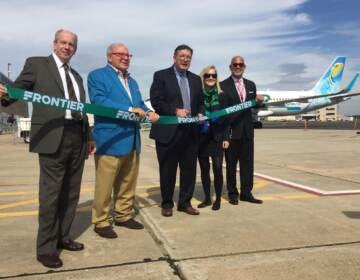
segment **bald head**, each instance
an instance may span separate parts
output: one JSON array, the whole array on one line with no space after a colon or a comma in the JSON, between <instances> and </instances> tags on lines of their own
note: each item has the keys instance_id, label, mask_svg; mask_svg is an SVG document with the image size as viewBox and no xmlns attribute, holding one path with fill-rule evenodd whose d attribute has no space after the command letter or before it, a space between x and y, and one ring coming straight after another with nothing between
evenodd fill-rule
<instances>
[{"instance_id":1,"label":"bald head","mask_svg":"<svg viewBox=\"0 0 360 280\"><path fill-rule=\"evenodd\" d=\"M242 76L246 67L245 61L243 57L239 55L238 56L234 56L231 60L231 64L229 66L230 69L233 77L237 78L235 79L240 79Z\"/></svg>"}]
</instances>

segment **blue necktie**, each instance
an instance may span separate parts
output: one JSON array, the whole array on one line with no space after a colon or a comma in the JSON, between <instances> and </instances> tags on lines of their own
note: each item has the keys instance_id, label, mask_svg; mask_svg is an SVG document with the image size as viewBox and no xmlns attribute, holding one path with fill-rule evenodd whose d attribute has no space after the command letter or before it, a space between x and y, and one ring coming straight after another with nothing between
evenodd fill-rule
<instances>
[{"instance_id":1,"label":"blue necktie","mask_svg":"<svg viewBox=\"0 0 360 280\"><path fill-rule=\"evenodd\" d=\"M182 98L184 109L188 110L190 113L191 114L190 96L187 80L186 75L185 73L180 73L179 85L182 97Z\"/></svg>"}]
</instances>

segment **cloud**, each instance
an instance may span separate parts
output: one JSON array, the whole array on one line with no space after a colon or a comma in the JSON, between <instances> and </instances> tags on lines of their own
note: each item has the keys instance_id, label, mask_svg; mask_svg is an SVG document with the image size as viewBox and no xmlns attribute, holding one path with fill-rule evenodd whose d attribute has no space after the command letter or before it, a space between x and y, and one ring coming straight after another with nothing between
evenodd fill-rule
<instances>
[{"instance_id":1,"label":"cloud","mask_svg":"<svg viewBox=\"0 0 360 280\"><path fill-rule=\"evenodd\" d=\"M325 51L322 45L307 46L306 43L319 38L311 15L300 9L307 0L288 0L266 1L255 0L199 1L184 0L126 1L105 0L101 1L89 0L69 1L12 0L2 2L2 22L7 24L0 25L0 71L6 71L7 61L12 63L14 76L19 73L27 56L50 54L54 32L60 28L71 29L79 35L79 49L72 61L73 66L86 78L89 71L106 64L105 49L111 43L120 41L126 44L134 55L130 71L140 85L144 97L148 96L148 92L154 71L171 66L173 51L177 44L186 43L194 48L194 53L191 70L198 74L205 65L215 64L222 79L229 75L228 65L232 55L243 54L248 65L246 75L261 87L270 86L275 89L287 87L288 90L309 88L337 53L330 50ZM303 65L303 72L296 74L296 66L300 72L300 65ZM337 32L345 32L343 27Z\"/></svg>"}]
</instances>

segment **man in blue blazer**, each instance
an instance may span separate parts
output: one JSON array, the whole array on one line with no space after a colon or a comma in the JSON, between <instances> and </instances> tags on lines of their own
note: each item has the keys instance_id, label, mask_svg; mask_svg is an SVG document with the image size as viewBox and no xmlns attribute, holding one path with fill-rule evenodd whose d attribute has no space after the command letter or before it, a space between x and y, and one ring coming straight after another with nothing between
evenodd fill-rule
<instances>
[{"instance_id":1,"label":"man in blue blazer","mask_svg":"<svg viewBox=\"0 0 360 280\"><path fill-rule=\"evenodd\" d=\"M122 226L132 229L142 229L143 225L133 219L133 209L136 185L139 167L140 141L140 127L139 123L103 117L95 116L95 122L93 134L97 147L95 158L96 176L95 194L92 211L92 221L95 226L94 231L104 238L116 238L117 234L112 227L112 221L117 226ZM114 43L107 48L107 56L108 66L92 71L88 77L88 86L91 103L136 113L141 119L147 115L152 122L157 121L159 116L148 108L142 99L137 82L129 75L128 70L132 56L125 45L120 43ZM111 209L111 195L113 191L114 210ZM112 210L114 217L110 216Z\"/></svg>"}]
</instances>

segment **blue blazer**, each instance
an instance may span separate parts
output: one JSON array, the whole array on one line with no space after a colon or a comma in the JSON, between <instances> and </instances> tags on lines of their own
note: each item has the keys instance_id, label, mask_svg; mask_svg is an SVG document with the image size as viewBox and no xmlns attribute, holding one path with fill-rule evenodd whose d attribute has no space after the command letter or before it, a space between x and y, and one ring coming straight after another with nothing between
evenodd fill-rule
<instances>
[{"instance_id":1,"label":"blue blazer","mask_svg":"<svg viewBox=\"0 0 360 280\"><path fill-rule=\"evenodd\" d=\"M100 68L93 71L88 75L88 90L91 103L98 105L109 107L125 111L128 111L129 107L141 107L145 112L149 110L142 99L137 82L133 78L129 77L129 84L132 100L129 98L128 94L119 79L116 72L111 66L107 65L106 67ZM109 155L120 156L129 154L134 147L139 154L140 152L141 143L140 140L140 127L139 123L104 117L95 116L95 122L93 130L93 136L95 140L97 148L96 153L102 155Z\"/></svg>"}]
</instances>

